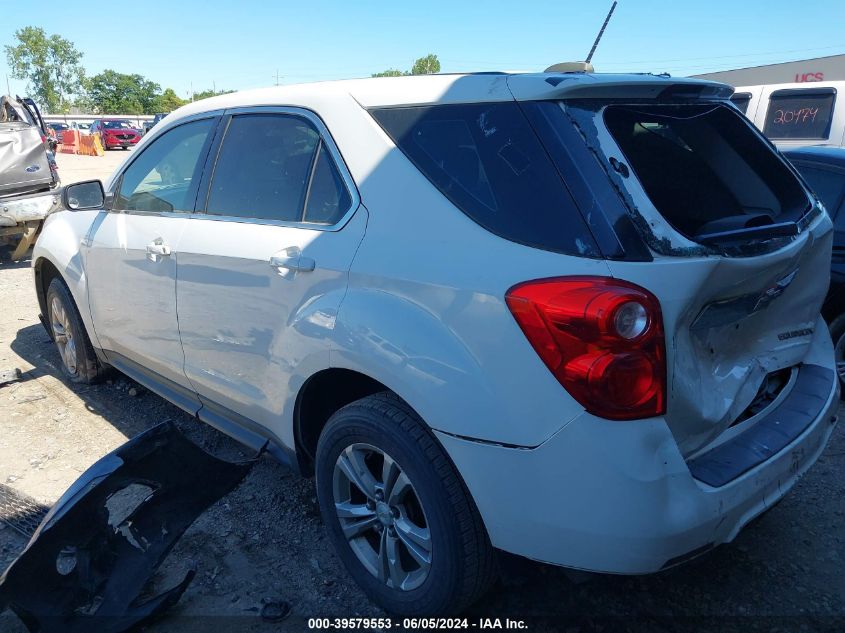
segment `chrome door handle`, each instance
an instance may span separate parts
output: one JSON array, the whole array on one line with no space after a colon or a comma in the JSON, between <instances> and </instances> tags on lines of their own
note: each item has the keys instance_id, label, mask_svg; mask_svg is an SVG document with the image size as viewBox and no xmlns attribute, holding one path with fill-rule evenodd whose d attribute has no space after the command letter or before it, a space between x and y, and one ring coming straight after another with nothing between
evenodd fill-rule
<instances>
[{"instance_id":1,"label":"chrome door handle","mask_svg":"<svg viewBox=\"0 0 845 633\"><path fill-rule=\"evenodd\" d=\"M314 271L316 266L315 260L311 258L303 256L300 246L290 246L278 252L277 254L270 257L269 263L282 278L291 280L294 279L298 272L307 272Z\"/></svg>"},{"instance_id":2,"label":"chrome door handle","mask_svg":"<svg viewBox=\"0 0 845 633\"><path fill-rule=\"evenodd\" d=\"M161 240L157 239L146 246L147 259L154 262L160 261L158 258L170 256L171 252L170 247Z\"/></svg>"},{"instance_id":3,"label":"chrome door handle","mask_svg":"<svg viewBox=\"0 0 845 633\"><path fill-rule=\"evenodd\" d=\"M316 266L315 260L311 258L302 256L299 254L292 254L281 256L272 256L269 261L269 264L280 272L284 272L288 271L295 272L307 272L314 271Z\"/></svg>"}]
</instances>

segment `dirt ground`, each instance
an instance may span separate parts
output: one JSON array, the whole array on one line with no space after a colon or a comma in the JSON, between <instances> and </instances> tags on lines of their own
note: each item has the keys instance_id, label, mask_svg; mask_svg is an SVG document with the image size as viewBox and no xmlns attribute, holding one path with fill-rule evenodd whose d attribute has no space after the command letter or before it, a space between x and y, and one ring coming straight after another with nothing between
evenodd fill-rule
<instances>
[{"instance_id":1,"label":"dirt ground","mask_svg":"<svg viewBox=\"0 0 845 633\"><path fill-rule=\"evenodd\" d=\"M525 618L530 630L773 630L788 631L845 630L845 433L840 424L820 461L779 505L748 527L733 542L683 566L645 578L575 574L510 556L502 556L502 576L493 591L469 613L471 623L482 617ZM187 532L164 565L161 587L176 583L191 563L198 567L197 577L174 609L148 631L201 631L215 627L224 631L306 630L309 617L385 616L356 588L327 542L319 516L313 481L297 478L266 457L260 461L240 487L209 509ZM0 371L19 367L23 379L0 387L0 482L49 506L93 462L137 433L169 419L201 446L230 460L248 456L237 444L121 376L97 386L76 386L61 379L58 356L38 320L38 310L28 262L0 265ZM109 152L105 159L59 155L60 172L64 182L105 176L125 157L123 152ZM0 523L0 572L19 554L27 540ZM281 623L270 624L259 617L265 603L282 599L292 604L292 616ZM25 631L9 612L0 616L0 631Z\"/></svg>"}]
</instances>

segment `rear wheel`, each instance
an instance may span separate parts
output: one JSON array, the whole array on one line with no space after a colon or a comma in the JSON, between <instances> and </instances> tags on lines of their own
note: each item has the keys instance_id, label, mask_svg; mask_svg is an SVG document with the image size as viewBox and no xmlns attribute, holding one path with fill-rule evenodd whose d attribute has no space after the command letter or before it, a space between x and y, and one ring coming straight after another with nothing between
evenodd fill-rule
<instances>
[{"instance_id":1,"label":"rear wheel","mask_svg":"<svg viewBox=\"0 0 845 633\"><path fill-rule=\"evenodd\" d=\"M60 358L62 371L72 382L85 383L93 383L101 377L105 369L97 358L72 297L66 285L60 278L56 277L50 283L47 294L47 317Z\"/></svg>"},{"instance_id":2,"label":"rear wheel","mask_svg":"<svg viewBox=\"0 0 845 633\"><path fill-rule=\"evenodd\" d=\"M393 614L412 616L459 613L482 595L494 578L494 554L477 508L452 464L415 412L397 396L385 391L351 403L333 415L320 437L317 453L317 486L322 514L329 536L352 577L372 600Z\"/></svg>"}]
</instances>

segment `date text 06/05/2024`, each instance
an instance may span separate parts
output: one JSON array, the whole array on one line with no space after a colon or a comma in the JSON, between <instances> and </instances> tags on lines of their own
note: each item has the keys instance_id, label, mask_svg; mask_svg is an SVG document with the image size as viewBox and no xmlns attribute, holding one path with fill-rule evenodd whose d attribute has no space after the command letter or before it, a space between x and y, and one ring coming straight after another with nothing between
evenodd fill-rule
<instances>
[{"instance_id":1,"label":"date text 06/05/2024","mask_svg":"<svg viewBox=\"0 0 845 633\"><path fill-rule=\"evenodd\" d=\"M408 630L442 630L446 629L483 630L526 630L528 626L524 620L505 618L481 618L477 619L459 618L405 618L401 621L401 628ZM390 618L308 618L308 628L314 630L327 629L340 629L387 630L400 626L399 620L395 622Z\"/></svg>"}]
</instances>

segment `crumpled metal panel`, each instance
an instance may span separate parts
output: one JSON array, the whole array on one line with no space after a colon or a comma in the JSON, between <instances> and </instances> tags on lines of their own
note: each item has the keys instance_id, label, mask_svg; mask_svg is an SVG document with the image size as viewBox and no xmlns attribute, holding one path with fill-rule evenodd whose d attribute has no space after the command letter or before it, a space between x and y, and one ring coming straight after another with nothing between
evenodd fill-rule
<instances>
[{"instance_id":1,"label":"crumpled metal panel","mask_svg":"<svg viewBox=\"0 0 845 633\"><path fill-rule=\"evenodd\" d=\"M191 569L178 585L152 598L140 599L143 590L180 536L207 507L234 488L250 470L256 459L241 463L226 462L209 455L182 435L171 423L160 424L132 439L91 466L53 506L23 552L0 578L0 612L8 606L20 617L30 631L76 633L95 631L102 633L125 631L159 614L177 602L196 573ZM142 490L142 497L123 507L114 507L115 495L129 489ZM128 512L124 519L115 517Z\"/></svg>"},{"instance_id":2,"label":"crumpled metal panel","mask_svg":"<svg viewBox=\"0 0 845 633\"><path fill-rule=\"evenodd\" d=\"M52 176L45 147L38 128L23 122L0 123L0 195L37 190L52 183Z\"/></svg>"}]
</instances>

